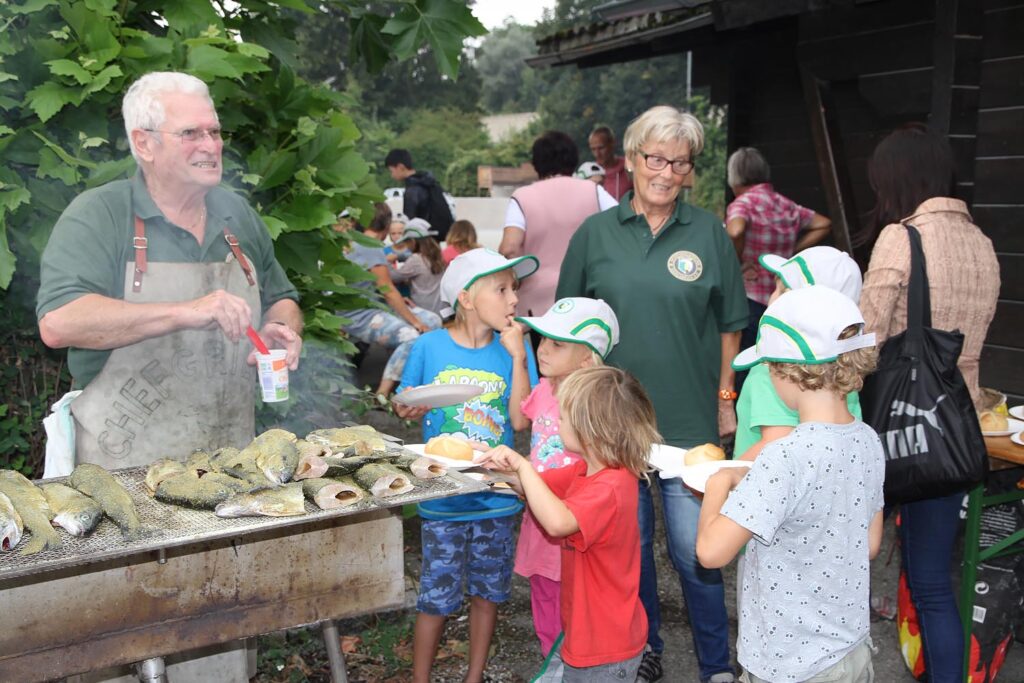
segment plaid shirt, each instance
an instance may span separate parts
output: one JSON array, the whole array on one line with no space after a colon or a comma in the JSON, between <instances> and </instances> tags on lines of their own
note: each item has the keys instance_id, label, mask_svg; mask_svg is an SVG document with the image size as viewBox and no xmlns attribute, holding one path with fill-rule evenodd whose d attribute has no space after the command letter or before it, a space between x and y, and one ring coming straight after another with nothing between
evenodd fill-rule
<instances>
[{"instance_id":1,"label":"plaid shirt","mask_svg":"<svg viewBox=\"0 0 1024 683\"><path fill-rule=\"evenodd\" d=\"M744 280L747 297L766 305L775 287L774 276L759 265L758 257L763 254L774 254L787 258L792 256L798 233L810 225L814 212L799 205L775 191L770 183L762 183L752 187L734 200L727 208L727 222L739 217L746 221L744 249L741 259L745 274L752 265L756 278Z\"/></svg>"}]
</instances>

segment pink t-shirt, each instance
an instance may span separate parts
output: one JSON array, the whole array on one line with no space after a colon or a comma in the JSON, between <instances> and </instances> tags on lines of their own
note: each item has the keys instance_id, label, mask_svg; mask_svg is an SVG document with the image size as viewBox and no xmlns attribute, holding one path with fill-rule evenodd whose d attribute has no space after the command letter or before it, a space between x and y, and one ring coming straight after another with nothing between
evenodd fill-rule
<instances>
[{"instance_id":1,"label":"pink t-shirt","mask_svg":"<svg viewBox=\"0 0 1024 683\"><path fill-rule=\"evenodd\" d=\"M532 421L532 430L530 460L535 470L541 472L564 467L582 460L579 455L565 450L559 432L559 408L552 386L547 378L543 378L521 404L521 413ZM561 577L560 542L547 536L527 509L524 516L516 553L514 572L526 577L538 574L552 580L559 581Z\"/></svg>"},{"instance_id":2,"label":"pink t-shirt","mask_svg":"<svg viewBox=\"0 0 1024 683\"><path fill-rule=\"evenodd\" d=\"M453 246L449 245L442 250L442 257L446 265L451 263L451 261L465 251L460 250Z\"/></svg>"}]
</instances>

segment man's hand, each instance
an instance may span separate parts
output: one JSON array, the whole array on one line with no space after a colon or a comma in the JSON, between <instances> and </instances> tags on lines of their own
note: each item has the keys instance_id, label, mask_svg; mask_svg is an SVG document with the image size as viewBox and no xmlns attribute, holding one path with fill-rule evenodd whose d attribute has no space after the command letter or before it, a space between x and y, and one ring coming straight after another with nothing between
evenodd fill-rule
<instances>
[{"instance_id":1,"label":"man's hand","mask_svg":"<svg viewBox=\"0 0 1024 683\"><path fill-rule=\"evenodd\" d=\"M286 353L286 361L290 371L297 370L302 348L302 337L287 325L279 322L267 322L259 332L260 336L269 349L284 349ZM256 351L252 350L246 362L250 365L256 365Z\"/></svg>"},{"instance_id":2,"label":"man's hand","mask_svg":"<svg viewBox=\"0 0 1024 683\"><path fill-rule=\"evenodd\" d=\"M244 336L252 318L252 312L246 300L219 289L205 296L185 303L190 315L190 328L197 329L220 327L229 340L236 342Z\"/></svg>"}]
</instances>

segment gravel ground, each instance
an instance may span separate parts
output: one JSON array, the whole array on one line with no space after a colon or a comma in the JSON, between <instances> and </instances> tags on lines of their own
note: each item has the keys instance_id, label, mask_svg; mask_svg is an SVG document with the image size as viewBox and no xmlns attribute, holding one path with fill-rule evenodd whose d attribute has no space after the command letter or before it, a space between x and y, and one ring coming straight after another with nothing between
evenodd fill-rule
<instances>
[{"instance_id":1,"label":"gravel ground","mask_svg":"<svg viewBox=\"0 0 1024 683\"><path fill-rule=\"evenodd\" d=\"M412 610L339 623L351 683L402 683L411 679L411 626L416 612ZM532 627L528 582L520 576L514 576L512 598L501 607L487 672L488 681L508 683L529 681L542 661ZM656 551L662 612L662 636L666 642L664 662L666 682L698 682L696 659L678 580L664 547L664 535L659 528ZM260 669L257 681L329 681L325 652L317 630L297 629L260 638ZM449 619L432 680L443 683L462 681L466 665L468 609ZM873 660L878 683L908 683L914 680L903 662L897 642L894 621L876 621L870 629L878 651ZM872 564L872 592L895 598L899 567L898 556L887 562L894 543L894 527L890 518L880 556ZM406 571L409 587L410 604L414 603L420 557L418 517L405 520ZM410 443L420 442L419 425L410 428L392 415L372 411L360 420ZM1012 646L997 680L1009 683L1024 681L1024 645ZM736 571L735 562L724 569L727 606L730 617L730 642L736 643L735 597ZM516 444L521 453L528 449L528 434L520 434ZM362 371L382 365L378 355L372 354Z\"/></svg>"}]
</instances>

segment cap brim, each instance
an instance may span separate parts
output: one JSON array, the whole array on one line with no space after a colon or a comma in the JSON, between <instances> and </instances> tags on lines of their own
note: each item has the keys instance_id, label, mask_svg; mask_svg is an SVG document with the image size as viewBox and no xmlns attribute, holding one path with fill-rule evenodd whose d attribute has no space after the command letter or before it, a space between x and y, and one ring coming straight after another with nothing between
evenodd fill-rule
<instances>
[{"instance_id":1,"label":"cap brim","mask_svg":"<svg viewBox=\"0 0 1024 683\"><path fill-rule=\"evenodd\" d=\"M566 343L581 344L585 346L605 359L606 354L601 351L588 342L577 338L566 337L559 334L556 334L544 329L543 322L543 317L515 317L514 320L523 323L542 336Z\"/></svg>"},{"instance_id":2,"label":"cap brim","mask_svg":"<svg viewBox=\"0 0 1024 683\"><path fill-rule=\"evenodd\" d=\"M760 363L763 359L759 357L755 345L740 352L733 360L731 364L734 370L746 370Z\"/></svg>"},{"instance_id":3,"label":"cap brim","mask_svg":"<svg viewBox=\"0 0 1024 683\"><path fill-rule=\"evenodd\" d=\"M462 289L464 291L470 288L474 283L483 278L493 274L501 272L512 268L517 279L522 280L536 272L539 268L539 261L534 255L526 255L513 259L509 259L507 263L503 264L499 267L486 271L477 274L464 285Z\"/></svg>"}]
</instances>

